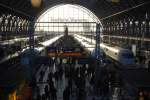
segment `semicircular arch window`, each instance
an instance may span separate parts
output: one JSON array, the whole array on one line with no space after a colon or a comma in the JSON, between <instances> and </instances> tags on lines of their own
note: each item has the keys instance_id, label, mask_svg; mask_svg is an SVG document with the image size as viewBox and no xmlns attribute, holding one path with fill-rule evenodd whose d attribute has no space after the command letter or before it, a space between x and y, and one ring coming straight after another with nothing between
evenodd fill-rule
<instances>
[{"instance_id":1,"label":"semicircular arch window","mask_svg":"<svg viewBox=\"0 0 150 100\"><path fill-rule=\"evenodd\" d=\"M35 26L35 31L36 33L41 32L39 33L44 32L60 33L64 32L65 27L67 26L68 28L69 33L84 33L88 33L90 34L95 32L96 28L96 23L100 23L100 21L96 15L91 12L91 11L84 7L77 5L65 4L61 4L63 5L58 5L51 8L50 8L46 11L40 16L38 18L36 21Z\"/></svg>"}]
</instances>

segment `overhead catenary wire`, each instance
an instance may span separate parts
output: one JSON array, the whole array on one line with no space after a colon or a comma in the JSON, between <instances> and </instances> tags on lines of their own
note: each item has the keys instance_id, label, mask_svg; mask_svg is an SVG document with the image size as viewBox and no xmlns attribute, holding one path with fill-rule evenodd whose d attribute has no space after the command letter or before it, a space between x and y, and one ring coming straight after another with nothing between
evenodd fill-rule
<instances>
[{"instance_id":1,"label":"overhead catenary wire","mask_svg":"<svg viewBox=\"0 0 150 100\"><path fill-rule=\"evenodd\" d=\"M100 21L102 21L106 19L110 18L117 15L127 12L142 6L150 3L150 1L146 2L143 3L132 7L119 12L113 14L106 17L101 18Z\"/></svg>"}]
</instances>

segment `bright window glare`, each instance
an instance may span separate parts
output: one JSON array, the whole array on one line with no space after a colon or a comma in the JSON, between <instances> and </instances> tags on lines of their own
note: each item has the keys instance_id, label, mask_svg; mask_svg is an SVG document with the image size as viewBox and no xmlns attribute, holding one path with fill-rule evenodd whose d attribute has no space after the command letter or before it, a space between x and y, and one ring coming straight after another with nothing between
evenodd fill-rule
<instances>
[{"instance_id":1,"label":"bright window glare","mask_svg":"<svg viewBox=\"0 0 150 100\"><path fill-rule=\"evenodd\" d=\"M85 8L81 6L77 5L63 4L65 5L60 5L53 7L49 9L44 13L37 19L36 27L35 31L40 32L40 31L57 32L63 32L64 30L64 26L68 26L69 33L70 32L94 32L95 30L95 24L100 22L99 20L92 12ZM80 22L78 23L64 23L66 22ZM81 23L83 22L92 22L92 23ZM57 22L65 22L63 23L55 23ZM54 23L47 23L48 22L56 22ZM40 22L42 23L37 23ZM45 23L43 23L44 21ZM95 22L94 24L93 22Z\"/></svg>"}]
</instances>

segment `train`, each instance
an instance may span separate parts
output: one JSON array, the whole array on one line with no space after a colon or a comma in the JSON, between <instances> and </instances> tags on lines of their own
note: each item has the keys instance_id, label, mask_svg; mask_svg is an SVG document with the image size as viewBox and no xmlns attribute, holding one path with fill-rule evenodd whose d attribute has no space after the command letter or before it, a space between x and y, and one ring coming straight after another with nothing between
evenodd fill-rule
<instances>
[{"instance_id":1,"label":"train","mask_svg":"<svg viewBox=\"0 0 150 100\"><path fill-rule=\"evenodd\" d=\"M136 63L136 61L132 51L128 49L120 48L122 47L113 46L103 43L100 44L100 49L101 53L99 54L106 55L113 60L121 64L122 65L134 66ZM75 39L81 43L83 45L81 46L89 47L93 47L91 48L87 48L89 52L90 51L93 57L95 54L94 49L95 45L95 41L94 39L92 40L83 36L79 35L74 35Z\"/></svg>"},{"instance_id":2,"label":"train","mask_svg":"<svg viewBox=\"0 0 150 100\"><path fill-rule=\"evenodd\" d=\"M95 44L94 44L88 41L92 41L86 38L83 38L77 35L76 34L75 39L79 42L80 42L82 46L83 46L85 51L87 51L85 52L91 56L91 57L96 59L95 50L96 52L95 48ZM108 59L106 59L106 55L102 48L100 48L100 58L102 58L98 60L101 60L101 63L106 64L108 61Z\"/></svg>"},{"instance_id":3,"label":"train","mask_svg":"<svg viewBox=\"0 0 150 100\"><path fill-rule=\"evenodd\" d=\"M6 57L15 53L19 53L23 51L25 50L23 49L27 49L29 45L29 37L25 37L23 38L18 38L2 41L0 41L0 52L1 52L0 56L0 60L4 58L5 57ZM59 36L54 37L51 39L44 42L43 42L39 43L40 42L41 40L41 36L34 36L34 40L35 44L39 44L38 43L40 44L38 45L36 46L38 47L40 45L41 48L41 45L46 46L47 46L55 41L61 37L63 35L59 35Z\"/></svg>"},{"instance_id":4,"label":"train","mask_svg":"<svg viewBox=\"0 0 150 100\"><path fill-rule=\"evenodd\" d=\"M28 40L29 39L23 38L19 38L21 39L14 39L2 41L0 43L0 53L1 51L0 58L2 59L7 56L15 53L16 52L20 51L23 45L27 44Z\"/></svg>"},{"instance_id":5,"label":"train","mask_svg":"<svg viewBox=\"0 0 150 100\"><path fill-rule=\"evenodd\" d=\"M63 36L64 35L61 35L54 37L46 41L38 43L34 48L33 52L35 52L35 54L42 56L44 55L45 57L46 53L46 49L45 48L50 45L51 45ZM23 49L22 52L23 53L28 52L30 50L29 47L27 47Z\"/></svg>"},{"instance_id":6,"label":"train","mask_svg":"<svg viewBox=\"0 0 150 100\"><path fill-rule=\"evenodd\" d=\"M126 49L119 47L115 46L111 46L107 44L101 43L100 46L102 48L106 55L107 55L114 60L123 65L135 65L136 64L135 59L135 58L132 51L128 49Z\"/></svg>"},{"instance_id":7,"label":"train","mask_svg":"<svg viewBox=\"0 0 150 100\"><path fill-rule=\"evenodd\" d=\"M0 53L0 58L2 58L9 55L13 54L22 50L22 49L27 47L28 45L29 47L29 38L27 37L23 37L25 38L18 38L2 41L0 41L0 49L1 55ZM35 42L39 41L39 36L35 36L34 39L35 37Z\"/></svg>"}]
</instances>

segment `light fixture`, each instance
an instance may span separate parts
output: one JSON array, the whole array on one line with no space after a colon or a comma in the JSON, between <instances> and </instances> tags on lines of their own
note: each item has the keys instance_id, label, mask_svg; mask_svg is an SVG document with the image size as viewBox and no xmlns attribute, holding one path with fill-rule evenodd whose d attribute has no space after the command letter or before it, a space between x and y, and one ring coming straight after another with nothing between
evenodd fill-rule
<instances>
[{"instance_id":1,"label":"light fixture","mask_svg":"<svg viewBox=\"0 0 150 100\"><path fill-rule=\"evenodd\" d=\"M32 6L37 8L41 6L42 0L31 0L31 2Z\"/></svg>"}]
</instances>

